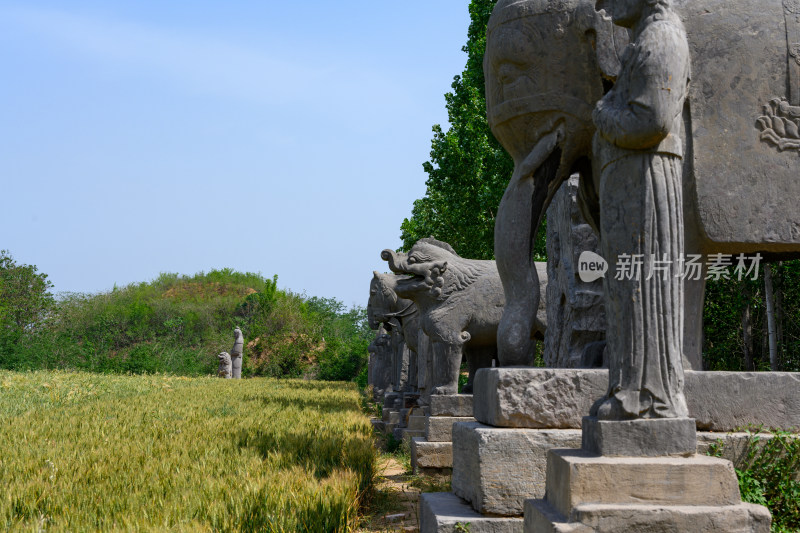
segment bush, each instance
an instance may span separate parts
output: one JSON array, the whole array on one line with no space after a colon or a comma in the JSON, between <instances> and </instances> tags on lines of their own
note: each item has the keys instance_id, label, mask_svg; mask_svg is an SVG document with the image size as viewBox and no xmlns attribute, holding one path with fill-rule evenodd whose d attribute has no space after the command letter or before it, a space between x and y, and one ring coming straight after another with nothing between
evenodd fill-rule
<instances>
[{"instance_id":1,"label":"bush","mask_svg":"<svg viewBox=\"0 0 800 533\"><path fill-rule=\"evenodd\" d=\"M778 430L771 430L771 438L764 435L761 427L748 431L749 435L746 448L734 465L736 469L742 499L747 502L763 505L769 508L773 518L773 532L800 531L800 442L800 435ZM722 456L723 444L719 442L709 450L712 455Z\"/></svg>"},{"instance_id":2,"label":"bush","mask_svg":"<svg viewBox=\"0 0 800 533\"><path fill-rule=\"evenodd\" d=\"M242 376L299 377L312 374L327 380L353 380L366 365L368 344L371 339L364 310L356 308L346 311L341 303L333 299L310 298L277 289L277 275L270 279L257 274L222 269L187 277L176 274L162 274L151 282L133 284L101 294L64 294L56 301L43 298L41 302L49 304L37 313L35 327L17 328L14 334L0 335L0 369L71 369L110 373L148 373L163 372L191 376L216 374L218 352L231 350L233 327L240 326L246 339Z\"/></svg>"}]
</instances>

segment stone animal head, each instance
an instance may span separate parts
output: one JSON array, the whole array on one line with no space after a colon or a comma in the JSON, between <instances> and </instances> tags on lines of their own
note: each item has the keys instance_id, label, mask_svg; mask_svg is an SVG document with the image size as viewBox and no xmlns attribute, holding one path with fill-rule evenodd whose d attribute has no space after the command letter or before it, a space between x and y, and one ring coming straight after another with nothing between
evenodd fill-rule
<instances>
[{"instance_id":1,"label":"stone animal head","mask_svg":"<svg viewBox=\"0 0 800 533\"><path fill-rule=\"evenodd\" d=\"M596 12L593 0L498 0L487 27L487 42L484 64L488 121L494 134L519 166L544 135L557 129L564 129L564 138L554 156L559 158L556 175L548 179L547 203L580 157L591 152L591 141L594 130L591 114L595 104L604 94L603 78L615 75L619 67L618 50L627 43L627 33L615 28L609 19Z\"/></svg>"},{"instance_id":2,"label":"stone animal head","mask_svg":"<svg viewBox=\"0 0 800 533\"><path fill-rule=\"evenodd\" d=\"M454 292L462 290L474 282L482 272L480 263L465 260L459 256L449 244L437 240L431 237L418 240L407 254L395 252L389 249L383 250L381 257L388 262L391 270L397 274L406 275L397 281L396 292L401 296L415 299L426 296L435 300L444 300Z\"/></svg>"},{"instance_id":3,"label":"stone animal head","mask_svg":"<svg viewBox=\"0 0 800 533\"><path fill-rule=\"evenodd\" d=\"M375 270L370 285L370 294L367 308L368 322L371 329L378 329L382 323L390 330L394 328L400 328L400 322L397 317L414 304L408 300L399 297L395 291L398 276L394 274L379 273Z\"/></svg>"}]
</instances>

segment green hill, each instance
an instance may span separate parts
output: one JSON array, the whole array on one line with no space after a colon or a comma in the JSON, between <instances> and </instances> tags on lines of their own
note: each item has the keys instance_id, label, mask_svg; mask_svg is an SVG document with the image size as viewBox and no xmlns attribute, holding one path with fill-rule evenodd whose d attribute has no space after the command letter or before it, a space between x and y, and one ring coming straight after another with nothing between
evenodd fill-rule
<instances>
[{"instance_id":1,"label":"green hill","mask_svg":"<svg viewBox=\"0 0 800 533\"><path fill-rule=\"evenodd\" d=\"M300 377L308 376L332 380L352 380L366 367L367 347L372 336L367 326L365 310L357 308L346 310L338 300L303 296L277 288L277 276L269 279L257 274L222 269L194 275L163 274L153 281L133 284L102 294L63 294L44 310L38 319L22 328L6 328L0 335L0 369L68 369L120 373L164 372L181 375L216 374L218 353L232 349L234 327L239 326L246 337L242 376Z\"/></svg>"}]
</instances>

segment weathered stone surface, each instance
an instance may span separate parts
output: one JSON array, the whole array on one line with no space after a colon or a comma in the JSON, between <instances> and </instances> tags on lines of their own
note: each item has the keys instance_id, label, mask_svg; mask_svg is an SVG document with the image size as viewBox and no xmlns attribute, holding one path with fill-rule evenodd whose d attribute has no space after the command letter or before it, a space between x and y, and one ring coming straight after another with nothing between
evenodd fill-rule
<instances>
[{"instance_id":1,"label":"weathered stone surface","mask_svg":"<svg viewBox=\"0 0 800 533\"><path fill-rule=\"evenodd\" d=\"M523 523L522 518L495 517L484 516L476 512L465 502L451 493L422 493L420 497L420 533L452 533L456 531L455 527L459 524L463 525L471 533L522 533Z\"/></svg>"},{"instance_id":2,"label":"weathered stone surface","mask_svg":"<svg viewBox=\"0 0 800 533\"><path fill-rule=\"evenodd\" d=\"M476 420L471 417L446 417L441 416L437 417L429 417L427 421L426 437L429 442L448 442L452 441L452 432L453 424L457 422L473 422Z\"/></svg>"},{"instance_id":3,"label":"weathered stone surface","mask_svg":"<svg viewBox=\"0 0 800 533\"><path fill-rule=\"evenodd\" d=\"M407 426L409 430L419 431L420 430L425 431L427 425L427 421L428 417L424 415L420 414L413 414L408 417L408 421Z\"/></svg>"},{"instance_id":4,"label":"weathered stone surface","mask_svg":"<svg viewBox=\"0 0 800 533\"><path fill-rule=\"evenodd\" d=\"M664 533L687 532L718 533L770 533L771 518L767 509L761 506L745 503L723 506L671 506L638 504L628 505L581 504L571 512L572 522L556 511L544 500L526 500L525 505L524 533Z\"/></svg>"},{"instance_id":5,"label":"weathered stone surface","mask_svg":"<svg viewBox=\"0 0 800 533\"><path fill-rule=\"evenodd\" d=\"M473 416L473 394L458 394L456 395L438 395L430 397L430 412L431 416L442 416L469 417Z\"/></svg>"},{"instance_id":6,"label":"weathered stone surface","mask_svg":"<svg viewBox=\"0 0 800 533\"><path fill-rule=\"evenodd\" d=\"M490 367L497 352L498 326L505 302L505 296L495 261L465 259L456 254L450 245L432 238L423 238L414 244L408 254L386 249L380 254L393 272L399 275L393 289L398 296L412 300L420 311L422 329L430 338L432 350L432 394L457 394L458 380L462 356L466 358L469 369L469 379L463 390L468 393L472 391L474 375L477 369ZM531 326L526 332L526 340L535 333L542 339L546 325L544 299L531 318ZM546 284L546 264L536 264L541 271L540 279ZM531 351L519 364L530 364L533 352Z\"/></svg>"},{"instance_id":7,"label":"weathered stone surface","mask_svg":"<svg viewBox=\"0 0 800 533\"><path fill-rule=\"evenodd\" d=\"M241 379L242 358L244 343L243 335L240 328L236 327L234 330L234 343L230 353L231 361L231 375L232 379Z\"/></svg>"},{"instance_id":8,"label":"weathered stone surface","mask_svg":"<svg viewBox=\"0 0 800 533\"><path fill-rule=\"evenodd\" d=\"M387 423L398 424L400 421L400 413L398 410L384 407L382 411L382 420Z\"/></svg>"},{"instance_id":9,"label":"weathered stone surface","mask_svg":"<svg viewBox=\"0 0 800 533\"><path fill-rule=\"evenodd\" d=\"M544 359L546 367L557 368L575 368L588 367L583 358L584 349L590 344L604 339L606 329L601 277L591 282L582 282L578 276L579 256L584 251L598 252L598 237L582 216L577 201L579 177L574 173L558 190L547 211L547 263L548 281L546 291L547 316L554 318L549 321L544 342Z\"/></svg>"},{"instance_id":10,"label":"weathered stone surface","mask_svg":"<svg viewBox=\"0 0 800 533\"><path fill-rule=\"evenodd\" d=\"M219 367L218 365L218 375L219 377L228 379L232 378L232 366L231 357L228 352L221 352L218 356Z\"/></svg>"},{"instance_id":11,"label":"weathered stone surface","mask_svg":"<svg viewBox=\"0 0 800 533\"><path fill-rule=\"evenodd\" d=\"M794 429L800 431L800 372L685 372L685 388L690 416L695 419L699 430L732 431L750 425L789 430Z\"/></svg>"},{"instance_id":12,"label":"weathered stone surface","mask_svg":"<svg viewBox=\"0 0 800 533\"><path fill-rule=\"evenodd\" d=\"M448 442L427 442L424 437L414 437L411 442L412 465L418 468L451 468L453 464L453 454L452 443Z\"/></svg>"},{"instance_id":13,"label":"weathered stone surface","mask_svg":"<svg viewBox=\"0 0 800 533\"><path fill-rule=\"evenodd\" d=\"M373 400L378 401L382 397L387 389L391 386L392 378L392 358L393 352L391 344L391 335L387 334L386 330L380 325L375 337L368 347L369 357L368 378L368 382L373 388Z\"/></svg>"},{"instance_id":14,"label":"weathered stone surface","mask_svg":"<svg viewBox=\"0 0 800 533\"><path fill-rule=\"evenodd\" d=\"M452 485L454 493L470 502L476 511L508 516L521 516L523 501L527 498L544 496L546 476L546 453L549 448L580 447L581 430L544 430L496 428L473 422L469 423L458 423L453 426L453 470Z\"/></svg>"},{"instance_id":15,"label":"weathered stone surface","mask_svg":"<svg viewBox=\"0 0 800 533\"><path fill-rule=\"evenodd\" d=\"M588 370L522 368L493 368L481 370L476 377L475 404L475 419L486 424L500 427L557 428L579 428L592 403L603 395L607 387L607 371L602 369ZM687 371L685 375L685 389L690 417L695 418L698 429L725 432L734 430L752 424L789 430L800 427L800 373L772 372L721 372Z\"/></svg>"},{"instance_id":16,"label":"weathered stone surface","mask_svg":"<svg viewBox=\"0 0 800 533\"><path fill-rule=\"evenodd\" d=\"M618 420L599 420L594 417L583 417L582 448L589 452L605 456L630 456L649 457L675 455L689 456L695 454L697 443L695 420L688 418L665 418Z\"/></svg>"},{"instance_id":17,"label":"weathered stone surface","mask_svg":"<svg viewBox=\"0 0 800 533\"><path fill-rule=\"evenodd\" d=\"M738 483L732 464L727 460L706 456L694 455L688 458L680 457L599 457L583 450L565 449L553 449L548 452L547 475L547 502L563 515L568 517L572 509L581 504L610 504L621 505L636 504L659 505L732 505L740 503Z\"/></svg>"},{"instance_id":18,"label":"weathered stone surface","mask_svg":"<svg viewBox=\"0 0 800 533\"><path fill-rule=\"evenodd\" d=\"M367 307L368 322L371 329L377 330L382 324L392 337L392 348L390 380L394 391L401 392L417 388L417 370L414 366L417 359L418 344L421 332L418 309L411 301L398 297L394 290L397 279L397 275L373 272L373 277L370 283L370 294Z\"/></svg>"},{"instance_id":19,"label":"weathered stone surface","mask_svg":"<svg viewBox=\"0 0 800 533\"><path fill-rule=\"evenodd\" d=\"M605 393L607 386L607 370L585 370L518 368L493 368L481 370L477 375L474 396L474 416L479 422L498 427L557 428L580 428L583 416L588 415L591 404Z\"/></svg>"}]
</instances>

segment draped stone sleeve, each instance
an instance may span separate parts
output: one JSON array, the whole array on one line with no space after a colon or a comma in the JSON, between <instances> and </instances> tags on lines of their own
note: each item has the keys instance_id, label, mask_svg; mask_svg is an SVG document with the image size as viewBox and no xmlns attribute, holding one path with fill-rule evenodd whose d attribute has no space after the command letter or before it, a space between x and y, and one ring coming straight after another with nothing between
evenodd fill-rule
<instances>
[{"instance_id":1,"label":"draped stone sleeve","mask_svg":"<svg viewBox=\"0 0 800 533\"><path fill-rule=\"evenodd\" d=\"M614 89L601 100L594 113L594 120L600 134L604 139L620 148L635 150L651 149L658 146L671 133L675 134L674 127L676 118L680 117L688 80L689 50L683 29L666 21L656 21L646 27L635 43L625 53L633 55L627 63L627 74L636 73L628 76L623 73Z\"/></svg>"}]
</instances>

